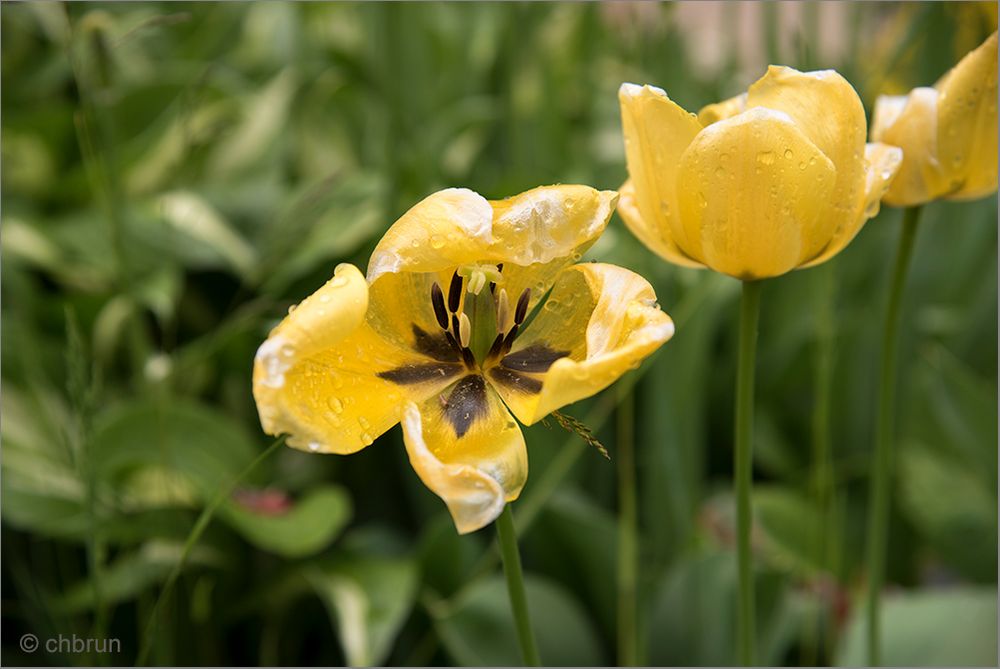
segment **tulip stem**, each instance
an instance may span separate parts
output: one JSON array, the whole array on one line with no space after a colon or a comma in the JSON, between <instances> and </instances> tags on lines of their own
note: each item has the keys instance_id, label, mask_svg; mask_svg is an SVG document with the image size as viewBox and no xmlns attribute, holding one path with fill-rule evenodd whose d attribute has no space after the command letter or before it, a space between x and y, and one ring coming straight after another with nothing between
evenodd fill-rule
<instances>
[{"instance_id":1,"label":"tulip stem","mask_svg":"<svg viewBox=\"0 0 1000 669\"><path fill-rule=\"evenodd\" d=\"M751 545L752 511L751 500L752 478L752 451L755 359L758 326L761 282L757 281L743 281L740 311L739 351L736 389L734 471L737 518L737 556L739 589L737 634L739 659L743 666L753 666L755 659L755 611Z\"/></svg>"},{"instance_id":2,"label":"tulip stem","mask_svg":"<svg viewBox=\"0 0 1000 669\"><path fill-rule=\"evenodd\" d=\"M510 505L508 503L495 523L497 530L510 603L525 666L542 666L531 626L520 558L517 544L516 533Z\"/></svg>"},{"instance_id":3,"label":"tulip stem","mask_svg":"<svg viewBox=\"0 0 1000 669\"><path fill-rule=\"evenodd\" d=\"M918 224L921 208L917 206L906 209L893 267L890 289L884 319L881 352L876 438L870 489L867 547L868 551L867 559L869 575L867 604L868 664L875 667L881 663L880 624L880 593L884 582L887 545L889 498L891 473L897 363L898 334L903 291Z\"/></svg>"},{"instance_id":4,"label":"tulip stem","mask_svg":"<svg viewBox=\"0 0 1000 669\"><path fill-rule=\"evenodd\" d=\"M617 411L617 427L618 437L616 447L618 479L618 511L619 515L617 569L618 613L617 622L618 644L618 665L624 667L639 666L637 587L638 565L638 537L636 476L634 446L634 422L635 400L631 389L623 386L620 391L620 400Z\"/></svg>"}]
</instances>

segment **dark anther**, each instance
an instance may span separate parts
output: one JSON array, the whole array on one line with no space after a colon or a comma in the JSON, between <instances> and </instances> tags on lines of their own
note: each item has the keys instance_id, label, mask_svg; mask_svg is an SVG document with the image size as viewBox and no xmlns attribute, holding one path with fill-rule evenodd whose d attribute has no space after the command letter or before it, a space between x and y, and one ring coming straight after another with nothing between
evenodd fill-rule
<instances>
[{"instance_id":1,"label":"dark anther","mask_svg":"<svg viewBox=\"0 0 1000 669\"><path fill-rule=\"evenodd\" d=\"M496 283L490 281L489 288L491 294L495 294ZM496 266L499 273L502 273L503 269L503 263L501 263Z\"/></svg>"},{"instance_id":2,"label":"dark anther","mask_svg":"<svg viewBox=\"0 0 1000 669\"><path fill-rule=\"evenodd\" d=\"M504 264L502 263L500 263L497 265L497 269L499 273L502 273L503 272Z\"/></svg>"},{"instance_id":3,"label":"dark anther","mask_svg":"<svg viewBox=\"0 0 1000 669\"><path fill-rule=\"evenodd\" d=\"M455 339L459 342L461 341L460 330L460 324L458 316L452 313L451 319L451 323L452 333Z\"/></svg>"},{"instance_id":4,"label":"dark anther","mask_svg":"<svg viewBox=\"0 0 1000 669\"><path fill-rule=\"evenodd\" d=\"M516 325L520 325L526 318L528 306L530 298L531 290L530 288L526 288L519 297L516 307L514 317L514 321Z\"/></svg>"},{"instance_id":5,"label":"dark anther","mask_svg":"<svg viewBox=\"0 0 1000 669\"><path fill-rule=\"evenodd\" d=\"M448 313L446 308L442 291L439 285L435 282L432 286L431 291L431 298L435 316L439 325L442 329L447 330L449 325L448 320Z\"/></svg>"},{"instance_id":6,"label":"dark anther","mask_svg":"<svg viewBox=\"0 0 1000 669\"><path fill-rule=\"evenodd\" d=\"M504 339L501 346L501 354L504 354L509 351L516 337L518 330L518 325L516 324L511 327L511 328Z\"/></svg>"},{"instance_id":7,"label":"dark anther","mask_svg":"<svg viewBox=\"0 0 1000 669\"><path fill-rule=\"evenodd\" d=\"M464 346L461 350L464 362L469 369L476 369L476 363L474 355L470 349Z\"/></svg>"},{"instance_id":8,"label":"dark anther","mask_svg":"<svg viewBox=\"0 0 1000 669\"><path fill-rule=\"evenodd\" d=\"M500 353L504 340L504 333L499 333L494 340L492 344L486 357L487 360L492 359Z\"/></svg>"},{"instance_id":9,"label":"dark anther","mask_svg":"<svg viewBox=\"0 0 1000 669\"><path fill-rule=\"evenodd\" d=\"M460 305L461 295L463 284L463 280L456 271L453 275L450 284L448 296L448 308L453 314L457 313Z\"/></svg>"},{"instance_id":10,"label":"dark anther","mask_svg":"<svg viewBox=\"0 0 1000 669\"><path fill-rule=\"evenodd\" d=\"M461 347L459 343L455 337L450 332L446 330L445 335L448 342L454 350L455 352L460 353L461 351Z\"/></svg>"}]
</instances>

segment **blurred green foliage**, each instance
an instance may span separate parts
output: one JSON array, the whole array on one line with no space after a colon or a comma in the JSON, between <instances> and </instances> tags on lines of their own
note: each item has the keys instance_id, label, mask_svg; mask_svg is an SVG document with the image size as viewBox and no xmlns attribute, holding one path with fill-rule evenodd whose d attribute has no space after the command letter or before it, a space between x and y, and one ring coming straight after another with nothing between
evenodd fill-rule
<instances>
[{"instance_id":1,"label":"blurred green foliage","mask_svg":"<svg viewBox=\"0 0 1000 669\"><path fill-rule=\"evenodd\" d=\"M771 61L805 68L834 67L854 82L868 109L877 94L930 83L996 27L996 10L963 3L800 5L795 23L784 5L756 6L761 60L748 59L740 7L713 9L717 40L704 39L692 6L608 4L35 3L2 5L2 360L3 662L132 664L146 642L156 664L514 664L519 659L490 530L459 538L442 505L412 474L396 429L356 456L320 457L283 449L237 483L184 563L176 588L150 626L154 604L201 510L265 448L249 387L253 352L282 315L347 261L362 267L382 232L413 203L442 186L466 186L496 198L546 183L575 182L615 189L625 177L616 94L621 81L656 83L689 110L739 92ZM768 282L764 293L758 374L757 551L761 659L769 664L860 660L863 533L879 319L900 212L887 209L833 263ZM997 201L928 206L907 294L887 605L888 663L992 664L996 662L997 486ZM729 481L737 284L723 277L667 266L642 248L616 219L591 255L643 272L678 325L676 337L624 383L634 384L639 460L643 659L654 664L732 664L735 574ZM615 467L554 426L527 429L532 475L517 506L532 614L543 658L549 664L606 664L615 662ZM121 655L24 654L17 640L25 633L120 638ZM614 390L571 408L615 452ZM818 495L812 453L819 433L832 443L834 488L826 505ZM816 418L824 368L830 372L828 419ZM838 42L837 56L823 56L819 44L829 31Z\"/></svg>"}]
</instances>

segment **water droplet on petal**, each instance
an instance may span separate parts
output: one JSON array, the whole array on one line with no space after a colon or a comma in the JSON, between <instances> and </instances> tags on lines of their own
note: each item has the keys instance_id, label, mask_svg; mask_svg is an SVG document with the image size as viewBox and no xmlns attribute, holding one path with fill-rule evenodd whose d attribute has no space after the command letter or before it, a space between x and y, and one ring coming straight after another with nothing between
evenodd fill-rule
<instances>
[{"instance_id":1,"label":"water droplet on petal","mask_svg":"<svg viewBox=\"0 0 1000 669\"><path fill-rule=\"evenodd\" d=\"M343 401L336 397L331 397L328 403L333 412L338 414L342 413L343 409Z\"/></svg>"},{"instance_id":2,"label":"water droplet on petal","mask_svg":"<svg viewBox=\"0 0 1000 669\"><path fill-rule=\"evenodd\" d=\"M322 447L321 443L317 441L310 441L308 444L308 448L310 452L315 452L319 451Z\"/></svg>"},{"instance_id":3,"label":"water droplet on petal","mask_svg":"<svg viewBox=\"0 0 1000 669\"><path fill-rule=\"evenodd\" d=\"M435 234L430 237L430 244L433 249L441 249L444 245L444 240L441 235Z\"/></svg>"},{"instance_id":4,"label":"water droplet on petal","mask_svg":"<svg viewBox=\"0 0 1000 669\"><path fill-rule=\"evenodd\" d=\"M794 153L791 149L786 149L784 152L784 156L786 159L790 159L793 157Z\"/></svg>"}]
</instances>

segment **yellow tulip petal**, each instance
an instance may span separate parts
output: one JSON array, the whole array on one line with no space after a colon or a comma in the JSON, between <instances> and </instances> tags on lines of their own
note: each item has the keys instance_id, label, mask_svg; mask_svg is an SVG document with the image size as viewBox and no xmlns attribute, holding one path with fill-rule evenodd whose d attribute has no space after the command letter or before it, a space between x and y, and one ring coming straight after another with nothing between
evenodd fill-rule
<instances>
[{"instance_id":1,"label":"yellow tulip petal","mask_svg":"<svg viewBox=\"0 0 1000 669\"><path fill-rule=\"evenodd\" d=\"M871 134L874 141L900 147L903 151L903 163L885 195L885 201L894 206L910 206L927 202L938 197L947 190L946 182L939 162L937 141L939 93L934 88L922 87L914 89L906 96L881 96L876 99Z\"/></svg>"},{"instance_id":2,"label":"yellow tulip petal","mask_svg":"<svg viewBox=\"0 0 1000 669\"><path fill-rule=\"evenodd\" d=\"M770 66L766 74L749 88L747 102L749 108L760 106L786 113L806 136L836 167L836 178L832 192L824 203L822 216L813 233L803 238L803 258L813 257L825 246L839 226L851 224L853 215L864 195L864 170L863 155L866 138L866 124L864 108L854 88L839 74L833 70L801 72L788 67ZM803 170L807 169L807 157L797 157L797 164Z\"/></svg>"},{"instance_id":3,"label":"yellow tulip petal","mask_svg":"<svg viewBox=\"0 0 1000 669\"><path fill-rule=\"evenodd\" d=\"M444 500L460 533L468 533L482 528L497 518L506 503L517 498L527 478L528 462L524 439L520 429L499 399L480 376L471 375L462 379L449 394L443 393L421 403L408 403L404 408L402 422L405 443L411 464L425 485ZM471 423L467 425L461 420L471 415Z\"/></svg>"},{"instance_id":4,"label":"yellow tulip petal","mask_svg":"<svg viewBox=\"0 0 1000 669\"><path fill-rule=\"evenodd\" d=\"M487 377L522 423L531 424L563 406L595 394L609 385L655 350L673 335L673 321L657 306L654 291L645 279L626 269L607 264L585 263L568 268L559 275L550 296L524 334L516 340L511 353L496 367L487 371Z\"/></svg>"},{"instance_id":5,"label":"yellow tulip petal","mask_svg":"<svg viewBox=\"0 0 1000 669\"><path fill-rule=\"evenodd\" d=\"M452 188L432 194L414 206L389 228L373 252L368 267L368 279L371 283L384 274L406 271L413 272L439 272L466 263L479 261L486 254L492 241L493 210L486 199L471 190Z\"/></svg>"},{"instance_id":6,"label":"yellow tulip petal","mask_svg":"<svg viewBox=\"0 0 1000 669\"><path fill-rule=\"evenodd\" d=\"M841 226L825 249L815 258L803 265L803 267L811 267L822 263L838 253L850 243L867 221L878 214L881 201L903 163L903 151L897 147L879 143L868 143L865 149L865 172L866 176L865 197L859 209L851 220L851 224Z\"/></svg>"},{"instance_id":7,"label":"yellow tulip petal","mask_svg":"<svg viewBox=\"0 0 1000 669\"><path fill-rule=\"evenodd\" d=\"M704 126L729 118L743 112L747 107L747 93L743 93L718 103L711 104L704 107L698 112L698 120Z\"/></svg>"},{"instance_id":8,"label":"yellow tulip petal","mask_svg":"<svg viewBox=\"0 0 1000 669\"><path fill-rule=\"evenodd\" d=\"M373 288L381 282L383 292L398 295L393 301L401 306L414 305L422 310L421 319L432 318L428 296L431 284L436 281L446 289L452 273L460 266L475 264L504 264L503 278L509 294L517 296L526 288L532 288L532 305L547 290L558 271L580 258L602 233L614 210L618 194L613 191L599 191L583 185L557 185L536 188L503 200L489 201L467 189L448 189L427 197L394 223L375 249L368 267L368 279ZM395 313L407 315L410 309L402 308ZM424 275L409 278L403 274Z\"/></svg>"},{"instance_id":9,"label":"yellow tulip petal","mask_svg":"<svg viewBox=\"0 0 1000 669\"><path fill-rule=\"evenodd\" d=\"M803 252L809 249L828 207L836 178L836 167L802 132L787 114L757 106L735 117L708 126L694 140L680 160L679 187L681 217L690 237L701 236L705 264L717 271L742 279L758 279L780 275L794 268L804 259Z\"/></svg>"},{"instance_id":10,"label":"yellow tulip petal","mask_svg":"<svg viewBox=\"0 0 1000 669\"><path fill-rule=\"evenodd\" d=\"M630 178L620 189L620 197L617 210L626 225L645 246L659 255L666 260L678 265L694 268L703 268L704 265L688 257L676 244L670 236L671 232L669 226L656 226L653 222L643 218L639 210L633 183Z\"/></svg>"},{"instance_id":11,"label":"yellow tulip petal","mask_svg":"<svg viewBox=\"0 0 1000 669\"><path fill-rule=\"evenodd\" d=\"M506 199L490 202L494 211L492 229L493 242L484 260L503 264L504 287L514 300L527 288L531 289L531 307L546 292L561 269L579 259L604 231L617 203L618 195L615 191L599 191L583 185L556 185L536 188Z\"/></svg>"},{"instance_id":12,"label":"yellow tulip petal","mask_svg":"<svg viewBox=\"0 0 1000 669\"><path fill-rule=\"evenodd\" d=\"M981 197L997 190L998 115L997 110L997 32L979 47L965 56L936 87L940 94L938 102L938 158L948 181L945 195L950 199L969 199Z\"/></svg>"},{"instance_id":13,"label":"yellow tulip petal","mask_svg":"<svg viewBox=\"0 0 1000 669\"><path fill-rule=\"evenodd\" d=\"M701 261L700 238L690 239L681 223L678 208L677 179L679 158L702 128L697 118L669 99L663 90L650 86L641 86L626 83L619 88L619 95L628 171L634 188L636 210L648 229L660 229L660 238L671 239L688 257Z\"/></svg>"},{"instance_id":14,"label":"yellow tulip petal","mask_svg":"<svg viewBox=\"0 0 1000 669\"><path fill-rule=\"evenodd\" d=\"M399 408L405 401L427 397L452 381L451 376L459 371L411 350L393 345L378 334L366 320L369 301L368 286L359 270L351 265L340 265L331 281L305 300L280 323L258 350L254 363L253 390L263 430L269 434L289 434L288 444L298 449L326 453L350 453L362 449L399 420ZM410 370L407 381L416 378L417 382L399 384L377 374L401 369ZM419 366L434 364L434 370Z\"/></svg>"}]
</instances>

